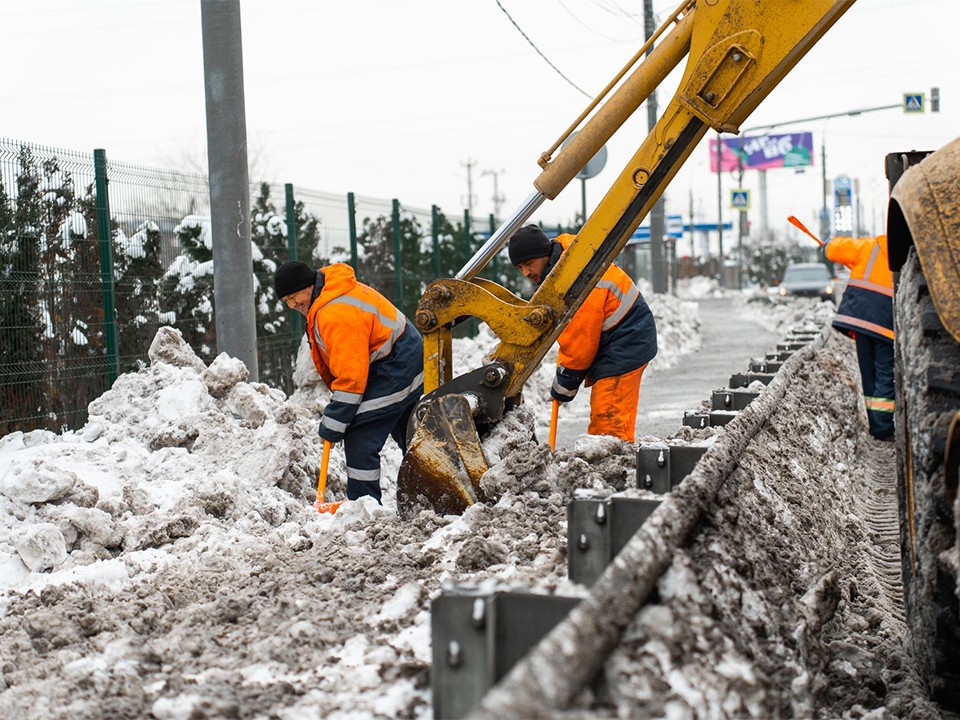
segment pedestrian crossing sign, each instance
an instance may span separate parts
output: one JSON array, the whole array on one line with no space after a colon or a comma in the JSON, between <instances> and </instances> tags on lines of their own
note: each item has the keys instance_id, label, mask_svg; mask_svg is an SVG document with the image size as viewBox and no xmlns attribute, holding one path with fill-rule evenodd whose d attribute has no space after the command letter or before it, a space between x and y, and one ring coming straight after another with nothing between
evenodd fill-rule
<instances>
[{"instance_id":1,"label":"pedestrian crossing sign","mask_svg":"<svg viewBox=\"0 0 960 720\"><path fill-rule=\"evenodd\" d=\"M742 210L748 210L750 203L749 190L741 189L733 189L731 192L731 204L732 208Z\"/></svg>"},{"instance_id":2,"label":"pedestrian crossing sign","mask_svg":"<svg viewBox=\"0 0 960 720\"><path fill-rule=\"evenodd\" d=\"M903 108L905 113L924 113L924 102L925 98L923 93L904 93L903 98Z\"/></svg>"}]
</instances>

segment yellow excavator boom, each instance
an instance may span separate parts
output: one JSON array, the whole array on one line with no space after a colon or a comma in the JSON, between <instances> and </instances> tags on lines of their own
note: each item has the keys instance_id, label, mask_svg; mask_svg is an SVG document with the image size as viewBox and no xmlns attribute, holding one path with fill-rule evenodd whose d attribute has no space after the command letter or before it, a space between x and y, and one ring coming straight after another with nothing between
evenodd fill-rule
<instances>
[{"instance_id":1,"label":"yellow excavator boom","mask_svg":"<svg viewBox=\"0 0 960 720\"><path fill-rule=\"evenodd\" d=\"M437 280L426 289L414 319L425 339L425 392L412 420L413 438L398 479L398 504L403 515L425 504L444 512L457 512L483 498L478 479L486 468L477 434L464 439L464 427L489 426L520 396L523 385L708 129L736 134L741 124L799 60L855 1L851 0L690 0L682 3L607 88L539 161L542 171L533 183L535 190L454 278ZM655 125L529 302L521 299L500 286L475 276L543 202L556 196L681 62L686 55L687 62L679 87ZM465 317L477 317L488 325L500 340L489 365L453 379L451 327ZM553 159L552 154L595 107L594 114ZM462 396L463 402L444 401L442 412L440 398L450 394Z\"/></svg>"}]
</instances>

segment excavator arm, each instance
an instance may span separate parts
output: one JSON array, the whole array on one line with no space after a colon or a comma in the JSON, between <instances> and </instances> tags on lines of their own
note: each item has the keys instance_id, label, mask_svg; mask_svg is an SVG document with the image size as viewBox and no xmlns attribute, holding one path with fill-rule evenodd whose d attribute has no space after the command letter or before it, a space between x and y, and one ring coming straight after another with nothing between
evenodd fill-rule
<instances>
[{"instance_id":1,"label":"excavator arm","mask_svg":"<svg viewBox=\"0 0 960 720\"><path fill-rule=\"evenodd\" d=\"M437 280L428 287L419 304L415 320L425 339L425 394L411 418L412 439L398 477L398 509L406 516L425 504L441 512L459 512L484 497L478 481L487 468L477 432L499 421L505 409L518 402L523 385L709 128L735 134L742 123L799 60L855 1L851 0L689 0L681 4L596 100L539 161L542 171L534 182L535 190L454 278ZM500 286L475 276L543 202L556 196L681 62L688 57L679 88L655 125L529 302L522 300ZM451 329L462 317L475 317L487 323L500 340L488 365L453 379ZM554 159L552 154L595 108L594 114Z\"/></svg>"}]
</instances>

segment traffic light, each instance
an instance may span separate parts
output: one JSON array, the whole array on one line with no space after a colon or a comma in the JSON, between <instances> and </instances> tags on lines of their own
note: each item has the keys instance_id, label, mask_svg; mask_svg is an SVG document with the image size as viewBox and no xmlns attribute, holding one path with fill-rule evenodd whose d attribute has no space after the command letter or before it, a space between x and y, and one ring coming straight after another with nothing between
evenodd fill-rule
<instances>
[{"instance_id":1,"label":"traffic light","mask_svg":"<svg viewBox=\"0 0 960 720\"><path fill-rule=\"evenodd\" d=\"M939 104L940 98L939 91L939 87L931 87L930 104L930 108L931 112L939 112Z\"/></svg>"}]
</instances>

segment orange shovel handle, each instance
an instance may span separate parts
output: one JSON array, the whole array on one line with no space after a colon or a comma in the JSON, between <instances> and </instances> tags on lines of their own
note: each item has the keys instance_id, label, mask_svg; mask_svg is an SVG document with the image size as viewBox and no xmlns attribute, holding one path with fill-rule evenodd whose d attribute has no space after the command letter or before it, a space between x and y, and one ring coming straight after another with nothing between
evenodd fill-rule
<instances>
[{"instance_id":1,"label":"orange shovel handle","mask_svg":"<svg viewBox=\"0 0 960 720\"><path fill-rule=\"evenodd\" d=\"M555 450L558 419L558 415L560 404L559 400L553 399L552 402L552 406L551 421L549 435L549 443L551 450Z\"/></svg>"},{"instance_id":2,"label":"orange shovel handle","mask_svg":"<svg viewBox=\"0 0 960 720\"><path fill-rule=\"evenodd\" d=\"M318 477L317 496L313 507L320 513L336 513L344 501L328 502L323 502L325 491L326 481L330 451L332 445L330 441L324 440L323 447L321 465Z\"/></svg>"},{"instance_id":3,"label":"orange shovel handle","mask_svg":"<svg viewBox=\"0 0 960 720\"><path fill-rule=\"evenodd\" d=\"M331 445L330 441L324 439L323 444L322 456L318 479L316 503L318 504L323 503L323 499L325 494L326 481Z\"/></svg>"},{"instance_id":4,"label":"orange shovel handle","mask_svg":"<svg viewBox=\"0 0 960 720\"><path fill-rule=\"evenodd\" d=\"M791 215L787 218L789 222L813 239L822 247L825 243L815 235L797 218Z\"/></svg>"}]
</instances>

